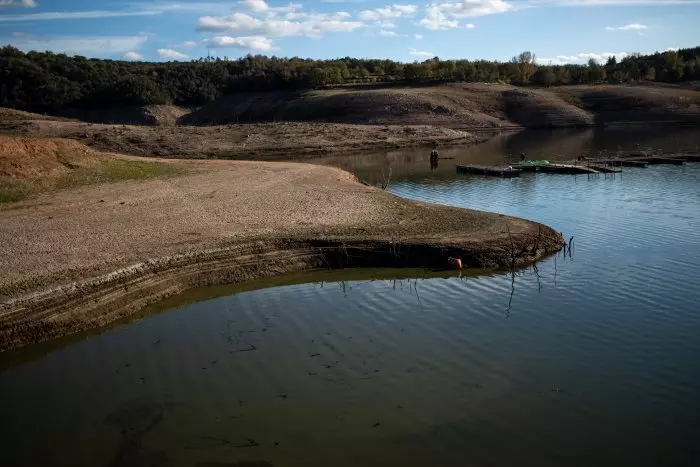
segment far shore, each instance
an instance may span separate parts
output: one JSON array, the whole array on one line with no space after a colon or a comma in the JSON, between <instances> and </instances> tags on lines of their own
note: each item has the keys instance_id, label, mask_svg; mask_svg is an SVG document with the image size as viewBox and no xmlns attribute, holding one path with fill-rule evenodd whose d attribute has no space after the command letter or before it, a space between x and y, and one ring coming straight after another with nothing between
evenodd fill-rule
<instances>
[{"instance_id":1,"label":"far shore","mask_svg":"<svg viewBox=\"0 0 700 467\"><path fill-rule=\"evenodd\" d=\"M40 194L19 202L0 205L0 349L4 351L98 327L133 314L150 304L194 287L230 283L307 270L347 267L418 267L448 269L448 256L461 257L467 267L491 268L524 266L559 250L564 243L560 234L547 226L502 215L409 201L360 183L350 174L337 168L290 162L160 160L179 169L151 179L114 181ZM123 156L99 156L129 160Z\"/></svg>"}]
</instances>

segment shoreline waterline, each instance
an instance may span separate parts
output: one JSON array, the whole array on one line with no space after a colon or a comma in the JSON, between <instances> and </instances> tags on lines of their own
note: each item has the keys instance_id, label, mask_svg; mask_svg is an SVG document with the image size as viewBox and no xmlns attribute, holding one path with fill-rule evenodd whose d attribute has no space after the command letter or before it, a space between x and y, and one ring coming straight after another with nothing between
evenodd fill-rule
<instances>
[{"instance_id":1,"label":"shoreline waterline","mask_svg":"<svg viewBox=\"0 0 700 467\"><path fill-rule=\"evenodd\" d=\"M363 184L344 170L307 164L211 161L194 163L204 170L165 181L125 182L89 187L52 196L51 201L37 206L0 212L8 235L2 247L7 275L0 288L6 298L0 305L0 351L19 348L102 326L134 314L150 304L195 287L244 282L253 279L323 268L370 267L410 267L446 269L448 256L461 257L467 268L519 267L536 262L561 249L565 242L559 232L541 224L503 215L410 201ZM32 255L23 238L51 244ZM183 249L182 240L187 236L193 237ZM72 255L73 266L62 259ZM215 195L203 196L208 189Z\"/></svg>"}]
</instances>

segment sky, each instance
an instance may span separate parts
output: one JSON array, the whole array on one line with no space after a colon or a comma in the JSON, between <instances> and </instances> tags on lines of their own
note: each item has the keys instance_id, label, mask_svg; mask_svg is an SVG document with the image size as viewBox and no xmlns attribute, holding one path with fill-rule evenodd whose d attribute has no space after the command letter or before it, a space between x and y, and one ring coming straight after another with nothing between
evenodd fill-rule
<instances>
[{"instance_id":1,"label":"sky","mask_svg":"<svg viewBox=\"0 0 700 467\"><path fill-rule=\"evenodd\" d=\"M700 0L450 0L439 3L392 3L381 0L237 0L0 0L0 45L12 45L24 51L37 50L100 58L155 61L190 60L208 55L235 58L249 54L256 54L323 59L349 56L360 58L386 58L404 62L420 61L436 56L442 59L484 59L505 61L525 50L533 51L539 63L585 63L590 58L602 61L612 55L622 58L626 55L700 46Z\"/></svg>"}]
</instances>

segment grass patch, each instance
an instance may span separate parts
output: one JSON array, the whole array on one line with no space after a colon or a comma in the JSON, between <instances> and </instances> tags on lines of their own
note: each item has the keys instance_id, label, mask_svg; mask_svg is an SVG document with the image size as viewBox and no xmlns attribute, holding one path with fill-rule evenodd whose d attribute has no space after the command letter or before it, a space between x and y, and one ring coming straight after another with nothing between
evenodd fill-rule
<instances>
[{"instance_id":1,"label":"grass patch","mask_svg":"<svg viewBox=\"0 0 700 467\"><path fill-rule=\"evenodd\" d=\"M5 178L0 178L0 204L16 202L24 200L29 196L31 189L25 181Z\"/></svg>"},{"instance_id":2,"label":"grass patch","mask_svg":"<svg viewBox=\"0 0 700 467\"><path fill-rule=\"evenodd\" d=\"M102 161L96 165L85 167L80 167L55 177L53 189L66 189L85 185L105 183L129 180L140 180L171 176L184 173L184 168L170 164L158 162L129 160L116 158Z\"/></svg>"},{"instance_id":3,"label":"grass patch","mask_svg":"<svg viewBox=\"0 0 700 467\"><path fill-rule=\"evenodd\" d=\"M8 178L0 178L0 203L11 203L21 201L41 193L74 188L82 186L129 180L145 180L179 175L186 172L185 168L177 165L160 162L131 160L115 158L101 160L93 164L73 168L69 171L58 175L41 177L35 179L23 180Z\"/></svg>"}]
</instances>

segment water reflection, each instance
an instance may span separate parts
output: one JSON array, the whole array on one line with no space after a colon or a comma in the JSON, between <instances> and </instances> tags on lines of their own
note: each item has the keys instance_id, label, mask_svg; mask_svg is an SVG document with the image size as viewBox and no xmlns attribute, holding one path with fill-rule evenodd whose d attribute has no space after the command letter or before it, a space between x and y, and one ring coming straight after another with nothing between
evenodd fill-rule
<instances>
[{"instance_id":1,"label":"water reflection","mask_svg":"<svg viewBox=\"0 0 700 467\"><path fill-rule=\"evenodd\" d=\"M118 465L415 466L678 466L695 465L700 455L697 439L700 422L700 291L696 283L700 252L700 164L625 170L622 177L527 176L509 180L457 176L454 162L504 160L524 151L530 154L578 151L583 145L633 145L667 145L668 152L697 145L698 135L681 132L672 137L639 135L600 141L590 132L571 132L553 140L538 135L531 147L523 135L504 136L481 147L440 149L447 158L431 168L428 150L339 158L365 179L394 169L389 191L406 198L500 212L541 221L573 238L563 252L526 270L462 277L403 270L387 276L355 275L357 271L331 271L236 286L195 290L164 303L129 323L0 372L0 443L3 465Z\"/></svg>"},{"instance_id":2,"label":"water reflection","mask_svg":"<svg viewBox=\"0 0 700 467\"><path fill-rule=\"evenodd\" d=\"M571 160L582 154L594 155L601 151L627 151L639 148L661 148L669 152L700 152L700 132L693 128L667 130L667 128L599 129L579 130L527 131L516 133L506 133L495 136L481 144L465 147L440 147L440 160L432 162L430 156L430 148L413 148L382 152L332 156L325 156L320 162L346 169L369 183L377 185L382 181L380 172L392 169L392 179L421 179L422 184L432 181L454 179L456 164L495 165L518 160L521 153L526 153L529 159Z\"/></svg>"}]
</instances>

